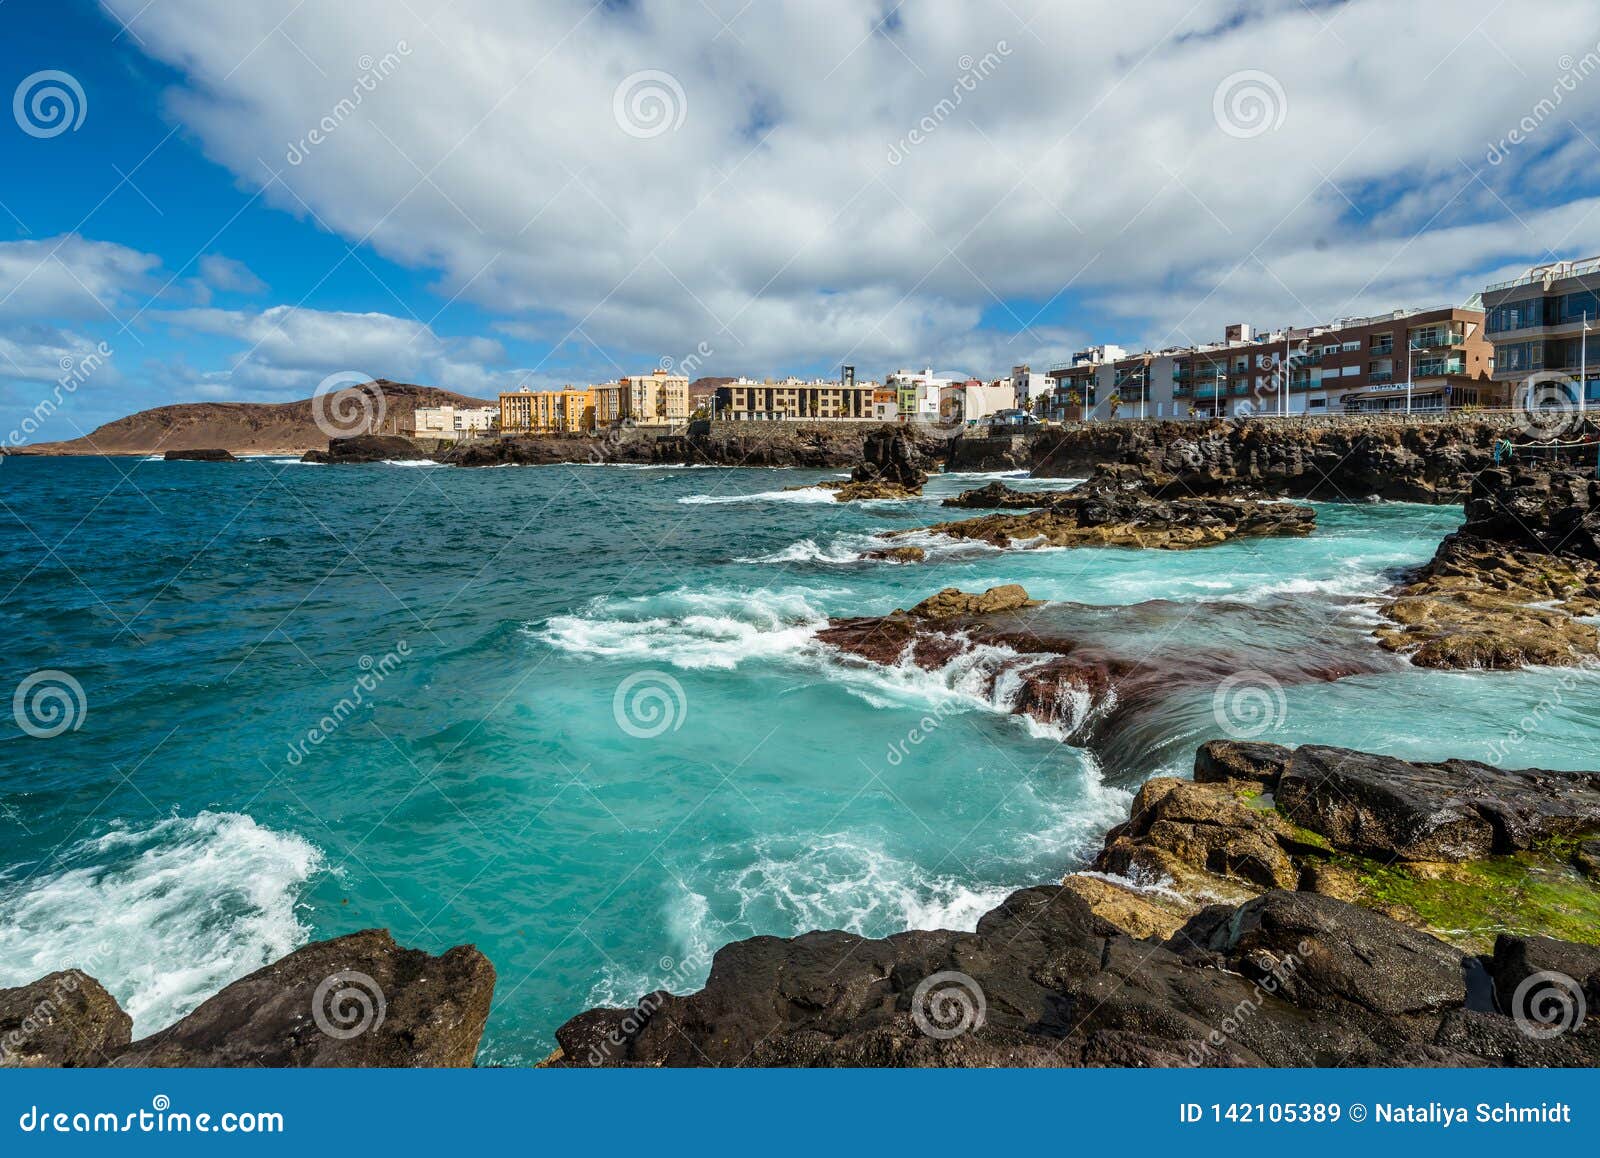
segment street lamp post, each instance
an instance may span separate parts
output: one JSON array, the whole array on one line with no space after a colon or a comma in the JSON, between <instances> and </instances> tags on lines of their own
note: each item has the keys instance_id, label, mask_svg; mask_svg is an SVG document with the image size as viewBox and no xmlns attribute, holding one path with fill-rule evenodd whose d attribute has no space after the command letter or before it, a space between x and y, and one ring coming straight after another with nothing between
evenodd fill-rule
<instances>
[{"instance_id":1,"label":"street lamp post","mask_svg":"<svg viewBox=\"0 0 1600 1158\"><path fill-rule=\"evenodd\" d=\"M1406 393L1406 415L1410 415L1412 411L1413 369L1413 352L1415 348L1413 336L1407 331L1407 370Z\"/></svg>"},{"instance_id":2,"label":"street lamp post","mask_svg":"<svg viewBox=\"0 0 1600 1158\"><path fill-rule=\"evenodd\" d=\"M1580 420L1580 433L1585 418L1587 385L1586 362L1587 336L1590 328L1586 311L1583 318L1582 332L1580 343L1580 378L1578 390L1578 412Z\"/></svg>"}]
</instances>

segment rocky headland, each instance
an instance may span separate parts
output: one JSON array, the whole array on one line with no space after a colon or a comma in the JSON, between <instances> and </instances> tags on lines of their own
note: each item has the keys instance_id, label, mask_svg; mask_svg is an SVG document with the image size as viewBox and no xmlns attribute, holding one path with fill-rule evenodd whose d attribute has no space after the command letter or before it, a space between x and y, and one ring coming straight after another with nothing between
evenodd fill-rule
<instances>
[{"instance_id":1,"label":"rocky headland","mask_svg":"<svg viewBox=\"0 0 1600 1158\"><path fill-rule=\"evenodd\" d=\"M367 434L329 440L326 451L310 450L302 458L303 462L323 464L357 464L396 461L423 461L433 457L414 440L400 436Z\"/></svg>"},{"instance_id":2,"label":"rocky headland","mask_svg":"<svg viewBox=\"0 0 1600 1158\"><path fill-rule=\"evenodd\" d=\"M489 1012L496 976L488 960L472 946L458 946L437 957L398 946L386 930L369 930L309 945L227 986L177 1023L139 1040L131 1040L132 1021L99 982L78 970L55 973L23 987L0 990L0 1066L114 1067L471 1067Z\"/></svg>"},{"instance_id":3,"label":"rocky headland","mask_svg":"<svg viewBox=\"0 0 1600 1158\"><path fill-rule=\"evenodd\" d=\"M239 461L232 453L225 449L219 448L200 448L188 450L168 450L163 456L164 461L238 462Z\"/></svg>"}]
</instances>

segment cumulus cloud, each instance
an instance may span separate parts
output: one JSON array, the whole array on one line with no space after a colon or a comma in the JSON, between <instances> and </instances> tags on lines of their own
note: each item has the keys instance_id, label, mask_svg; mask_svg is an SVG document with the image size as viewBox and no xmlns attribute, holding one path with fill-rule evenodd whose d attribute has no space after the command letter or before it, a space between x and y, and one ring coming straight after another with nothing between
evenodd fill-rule
<instances>
[{"instance_id":1,"label":"cumulus cloud","mask_svg":"<svg viewBox=\"0 0 1600 1158\"><path fill-rule=\"evenodd\" d=\"M323 378L340 371L437 385L471 394L491 393L519 379L516 371L496 364L504 361L504 350L494 339L442 337L425 323L384 314L327 311L280 305L256 312L209 308L163 311L153 317L178 332L231 339L239 345L228 355L226 370L190 375L189 382L205 397L274 400L308 396Z\"/></svg>"},{"instance_id":2,"label":"cumulus cloud","mask_svg":"<svg viewBox=\"0 0 1600 1158\"><path fill-rule=\"evenodd\" d=\"M1043 0L907 0L777 0L757 5L640 0L627 4L352 0L336 7L104 0L153 54L185 75L170 104L214 157L276 204L411 267L438 271L438 290L502 314L556 349L586 348L597 363L713 347L720 366L780 369L785 361L948 361L962 351L1041 359L1091 337L1166 339L1177 323L1206 336L1241 313L1274 323L1460 296L1489 270L1570 253L1594 233L1589 203L1530 178L1543 154L1557 155L1569 187L1595 186L1600 157L1572 128L1600 110L1600 80L1579 84L1528 141L1491 166L1487 150L1553 87L1563 63L1596 50L1591 6L1581 0L1548 0L1537 13L1487 0L1312 5L1293 0L1064 4ZM1062 305L1082 297L1116 334L1093 334ZM619 86L643 73L670 75L637 98ZM1421 234L1471 242L1423 245Z\"/></svg>"},{"instance_id":3,"label":"cumulus cloud","mask_svg":"<svg viewBox=\"0 0 1600 1158\"><path fill-rule=\"evenodd\" d=\"M70 319L117 320L124 311L162 288L155 275L161 264L160 258L113 242L90 240L76 234L65 234L54 238L0 242L0 322L24 319Z\"/></svg>"}]
</instances>

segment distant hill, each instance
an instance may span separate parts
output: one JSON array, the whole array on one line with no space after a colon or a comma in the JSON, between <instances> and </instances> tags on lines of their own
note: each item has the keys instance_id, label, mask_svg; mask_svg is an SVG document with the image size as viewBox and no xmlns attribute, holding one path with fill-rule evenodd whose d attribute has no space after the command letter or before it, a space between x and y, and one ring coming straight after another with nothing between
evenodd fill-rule
<instances>
[{"instance_id":1,"label":"distant hill","mask_svg":"<svg viewBox=\"0 0 1600 1158\"><path fill-rule=\"evenodd\" d=\"M18 447L11 453L52 455L147 454L218 447L236 453L300 453L312 449L325 449L329 436L315 419L319 411L336 432L360 433L363 413L382 416L372 433L400 433L412 430L414 409L448 403L460 406L490 406L498 403L439 388L383 380L332 392L320 398L283 403L185 403L152 408L103 425L86 436L71 440ZM381 403L375 400L374 385L381 394Z\"/></svg>"}]
</instances>

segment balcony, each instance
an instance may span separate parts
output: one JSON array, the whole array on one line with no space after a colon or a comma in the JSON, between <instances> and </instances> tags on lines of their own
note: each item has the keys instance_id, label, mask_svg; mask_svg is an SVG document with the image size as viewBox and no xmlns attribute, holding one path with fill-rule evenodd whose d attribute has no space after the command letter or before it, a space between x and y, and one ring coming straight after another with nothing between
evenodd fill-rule
<instances>
[{"instance_id":1,"label":"balcony","mask_svg":"<svg viewBox=\"0 0 1600 1158\"><path fill-rule=\"evenodd\" d=\"M1417 363L1414 371L1413 378L1425 378L1440 377L1448 375L1462 375L1466 373L1464 362L1436 360Z\"/></svg>"},{"instance_id":2,"label":"balcony","mask_svg":"<svg viewBox=\"0 0 1600 1158\"><path fill-rule=\"evenodd\" d=\"M1389 383L1395 379L1392 371L1373 371L1368 376L1369 383L1375 385Z\"/></svg>"},{"instance_id":3,"label":"balcony","mask_svg":"<svg viewBox=\"0 0 1600 1158\"><path fill-rule=\"evenodd\" d=\"M1450 331L1434 331L1420 331L1410 336L1410 340L1414 349L1426 349L1457 346L1464 342L1464 334Z\"/></svg>"},{"instance_id":4,"label":"balcony","mask_svg":"<svg viewBox=\"0 0 1600 1158\"><path fill-rule=\"evenodd\" d=\"M1369 347L1369 355L1376 357L1392 355L1394 348L1392 340Z\"/></svg>"}]
</instances>

